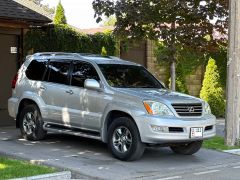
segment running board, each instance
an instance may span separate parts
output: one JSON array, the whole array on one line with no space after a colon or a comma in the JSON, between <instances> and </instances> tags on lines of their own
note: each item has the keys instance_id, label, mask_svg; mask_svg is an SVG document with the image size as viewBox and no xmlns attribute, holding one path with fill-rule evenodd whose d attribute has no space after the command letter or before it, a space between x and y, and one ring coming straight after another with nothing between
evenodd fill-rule
<instances>
[{"instance_id":1,"label":"running board","mask_svg":"<svg viewBox=\"0 0 240 180\"><path fill-rule=\"evenodd\" d=\"M50 132L54 132L59 133L71 135L83 137L94 139L101 140L100 133L98 132L86 130L78 129L80 128L75 128L67 126L60 125L56 124L52 124L48 123L43 125L43 129Z\"/></svg>"}]
</instances>

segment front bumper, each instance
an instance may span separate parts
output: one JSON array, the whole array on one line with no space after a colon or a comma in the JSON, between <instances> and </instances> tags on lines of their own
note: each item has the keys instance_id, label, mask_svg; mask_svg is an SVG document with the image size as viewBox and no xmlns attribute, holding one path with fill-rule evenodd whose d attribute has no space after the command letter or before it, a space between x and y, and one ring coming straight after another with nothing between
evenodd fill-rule
<instances>
[{"instance_id":1,"label":"front bumper","mask_svg":"<svg viewBox=\"0 0 240 180\"><path fill-rule=\"evenodd\" d=\"M215 116L211 115L207 115L202 117L190 118L165 117L164 118L155 116L146 115L137 117L137 121L136 122L138 126L142 142L146 143L159 144L168 143L187 142L206 139L210 138L216 135L216 120ZM194 127L198 127L203 128L203 136L199 138L191 138L190 135L190 129ZM165 130L163 131L157 131L152 128L153 126L157 127L161 127Z\"/></svg>"}]
</instances>

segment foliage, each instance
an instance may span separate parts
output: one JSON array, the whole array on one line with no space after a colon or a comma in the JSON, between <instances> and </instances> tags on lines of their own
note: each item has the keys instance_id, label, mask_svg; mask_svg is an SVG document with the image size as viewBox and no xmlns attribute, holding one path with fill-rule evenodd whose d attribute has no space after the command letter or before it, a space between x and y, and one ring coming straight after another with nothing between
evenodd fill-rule
<instances>
[{"instance_id":1,"label":"foliage","mask_svg":"<svg viewBox=\"0 0 240 180\"><path fill-rule=\"evenodd\" d=\"M129 37L138 39L145 38L156 40L162 39L166 45L172 45L172 37L174 34L174 44L193 46L197 49L201 48L209 42L204 36L210 35L212 38L213 28L217 31L225 34L227 33L225 28L227 25L226 19L228 12L223 1L197 0L173 0L169 1L163 0L155 0L151 1L147 0L139 0L131 1L119 0L115 1L111 0L94 0L93 5L95 12L95 16L98 22L102 21L102 16L110 17L115 14L117 19L115 32L120 35L123 35L123 38ZM211 20L215 18L219 19L214 24ZM176 26L172 28L171 23L174 22ZM210 38L213 41L217 41L217 39Z\"/></svg>"},{"instance_id":2,"label":"foliage","mask_svg":"<svg viewBox=\"0 0 240 180\"><path fill-rule=\"evenodd\" d=\"M63 7L61 3L61 1L58 2L60 3L58 3L54 19L54 24L67 24L67 21L65 16L65 12Z\"/></svg>"},{"instance_id":3,"label":"foliage","mask_svg":"<svg viewBox=\"0 0 240 180\"><path fill-rule=\"evenodd\" d=\"M105 18L107 19L103 21L103 26L115 26L116 21L116 17L112 15L112 16Z\"/></svg>"},{"instance_id":4,"label":"foliage","mask_svg":"<svg viewBox=\"0 0 240 180\"><path fill-rule=\"evenodd\" d=\"M224 142L224 138L219 136L216 136L212 138L204 141L203 143L203 147L206 148L210 149L219 150L221 151L222 150L239 149L240 149L240 146L236 146L230 147L225 145Z\"/></svg>"},{"instance_id":5,"label":"foliage","mask_svg":"<svg viewBox=\"0 0 240 180\"><path fill-rule=\"evenodd\" d=\"M9 179L25 177L43 174L51 173L56 172L56 170L52 168L44 166L30 164L30 163L23 161L15 160L3 157L0 157L0 179Z\"/></svg>"},{"instance_id":6,"label":"foliage","mask_svg":"<svg viewBox=\"0 0 240 180\"><path fill-rule=\"evenodd\" d=\"M53 27L49 26L44 28L45 29L39 28L33 28L25 34L24 43L25 55L28 51L32 50L35 52L67 52L86 53L101 54L103 45L104 46L109 55L114 55L116 50L116 41L112 33L97 33L93 35L88 35L78 32L71 28L66 25L56 25Z\"/></svg>"},{"instance_id":7,"label":"foliage","mask_svg":"<svg viewBox=\"0 0 240 180\"><path fill-rule=\"evenodd\" d=\"M191 74L196 69L199 65L204 64L205 60L204 54L195 51L191 48L184 48L179 46L177 49L176 59L177 65L176 72L177 76L176 81L176 90L183 93L188 93L188 91L185 80L187 76ZM168 49L164 43L165 42L159 41L156 43L155 54L156 58L157 56L157 61L160 66L169 66L169 60L168 62L169 53ZM171 83L171 79L169 83L170 84Z\"/></svg>"},{"instance_id":8,"label":"foliage","mask_svg":"<svg viewBox=\"0 0 240 180\"><path fill-rule=\"evenodd\" d=\"M211 108L213 114L219 117L223 117L225 113L225 106L224 93L220 83L220 78L216 63L214 59L210 58L207 65L206 70L204 77L203 85L200 94L200 98L201 98L208 102Z\"/></svg>"},{"instance_id":9,"label":"foliage","mask_svg":"<svg viewBox=\"0 0 240 180\"><path fill-rule=\"evenodd\" d=\"M220 81L221 85L225 91L226 87L227 71L227 46L221 46L221 45L217 48L219 49L215 52L210 53L209 56L210 56L214 59L216 60L216 64L217 64L220 77Z\"/></svg>"},{"instance_id":10,"label":"foliage","mask_svg":"<svg viewBox=\"0 0 240 180\"><path fill-rule=\"evenodd\" d=\"M222 34L227 34L227 23L228 11L226 1L222 0L218 1L208 0L155 0L150 1L148 0L136 0L132 1L120 0L93 0L93 7L95 11L95 16L98 22L102 21L102 17L107 16L115 15L117 20L115 24L115 28L114 32L123 39L123 38L136 39L146 39L157 40L162 39L167 48L168 60L172 64L176 63L177 47L181 46L189 48L190 47L196 51L204 52L207 51L214 51L216 47L217 42L219 43L226 42L221 38L213 38L214 32ZM175 71L172 67L171 72L171 76L172 84L175 85ZM209 38L205 37L209 36Z\"/></svg>"}]
</instances>

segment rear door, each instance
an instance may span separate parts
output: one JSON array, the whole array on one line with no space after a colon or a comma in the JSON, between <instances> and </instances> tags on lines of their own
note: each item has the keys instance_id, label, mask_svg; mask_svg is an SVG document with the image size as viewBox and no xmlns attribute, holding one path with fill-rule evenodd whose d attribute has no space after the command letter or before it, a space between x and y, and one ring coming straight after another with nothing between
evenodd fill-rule
<instances>
[{"instance_id":1,"label":"rear door","mask_svg":"<svg viewBox=\"0 0 240 180\"><path fill-rule=\"evenodd\" d=\"M60 59L62 60L50 60L47 71L45 74L44 79L41 85L40 89L41 93L39 93L44 101L46 105L48 113L49 121L55 123L69 125L70 123L70 118L67 106L67 95L69 87L69 74L71 62L71 60L64 60Z\"/></svg>"}]
</instances>

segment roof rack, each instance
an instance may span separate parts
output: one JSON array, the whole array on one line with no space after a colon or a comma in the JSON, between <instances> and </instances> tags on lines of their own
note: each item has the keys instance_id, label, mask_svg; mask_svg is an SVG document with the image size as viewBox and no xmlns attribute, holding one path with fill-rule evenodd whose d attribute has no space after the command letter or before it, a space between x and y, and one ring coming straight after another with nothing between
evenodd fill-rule
<instances>
[{"instance_id":1,"label":"roof rack","mask_svg":"<svg viewBox=\"0 0 240 180\"><path fill-rule=\"evenodd\" d=\"M43 52L41 53L35 53L34 56L72 56L79 57L80 55L76 53L72 53L58 52Z\"/></svg>"},{"instance_id":2,"label":"roof rack","mask_svg":"<svg viewBox=\"0 0 240 180\"><path fill-rule=\"evenodd\" d=\"M119 58L120 57L112 56L110 56L108 57L114 60L123 60Z\"/></svg>"},{"instance_id":3,"label":"roof rack","mask_svg":"<svg viewBox=\"0 0 240 180\"><path fill-rule=\"evenodd\" d=\"M79 55L85 57L95 57L104 58L108 58L114 60L123 60L119 58L120 57L110 56L103 56L99 54L84 53L76 53Z\"/></svg>"}]
</instances>

